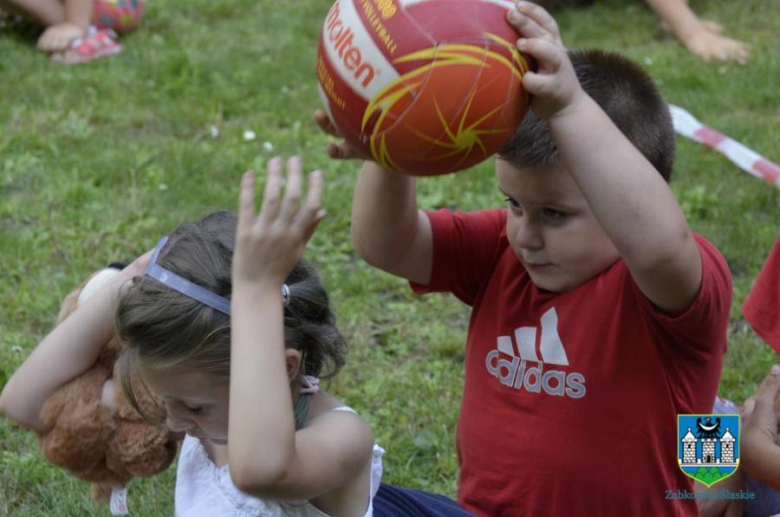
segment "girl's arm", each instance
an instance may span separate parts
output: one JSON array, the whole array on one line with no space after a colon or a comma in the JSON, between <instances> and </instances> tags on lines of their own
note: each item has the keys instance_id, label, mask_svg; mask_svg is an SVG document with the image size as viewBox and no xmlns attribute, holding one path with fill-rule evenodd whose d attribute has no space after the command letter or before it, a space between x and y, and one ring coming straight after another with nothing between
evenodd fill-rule
<instances>
[{"instance_id":1,"label":"girl's arm","mask_svg":"<svg viewBox=\"0 0 780 517\"><path fill-rule=\"evenodd\" d=\"M44 430L40 417L40 412L45 402L54 391L90 368L112 335L115 302L123 283L142 272L150 254L146 254L112 278L109 284L99 291L48 334L10 379L0 395L0 412L5 413L7 417L32 430L40 432Z\"/></svg>"},{"instance_id":2,"label":"girl's arm","mask_svg":"<svg viewBox=\"0 0 780 517\"><path fill-rule=\"evenodd\" d=\"M300 258L306 243L324 214L320 207L322 181L319 172L312 173L308 195L303 207L298 210L301 188L301 162L295 157L288 162L288 183L284 200L280 199L282 161L276 158L269 165L263 207L259 217L254 217L253 176L247 173L242 181L235 257L233 267L233 289L231 307L231 363L228 441L228 460L233 481L240 490L257 496L287 499L312 499L344 485L354 479L369 460L373 445L373 437L366 423L354 415L335 413L322 416L309 428L296 432L290 382L297 374L295 361L287 361L297 353L285 348L281 290L284 280Z\"/></svg>"}]
</instances>

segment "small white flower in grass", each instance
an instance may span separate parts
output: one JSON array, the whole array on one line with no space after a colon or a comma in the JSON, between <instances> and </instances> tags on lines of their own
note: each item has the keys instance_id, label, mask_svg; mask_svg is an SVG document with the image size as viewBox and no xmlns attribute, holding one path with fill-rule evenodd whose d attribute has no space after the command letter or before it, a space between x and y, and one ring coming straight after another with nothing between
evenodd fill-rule
<instances>
[{"instance_id":1,"label":"small white flower in grass","mask_svg":"<svg viewBox=\"0 0 780 517\"><path fill-rule=\"evenodd\" d=\"M266 151L270 152L273 151L274 146L273 145L270 141L267 141L263 143L263 147Z\"/></svg>"},{"instance_id":2,"label":"small white flower in grass","mask_svg":"<svg viewBox=\"0 0 780 517\"><path fill-rule=\"evenodd\" d=\"M158 189L161 191L167 191L168 189L168 185L164 183L162 183L158 185Z\"/></svg>"},{"instance_id":3,"label":"small white flower in grass","mask_svg":"<svg viewBox=\"0 0 780 517\"><path fill-rule=\"evenodd\" d=\"M256 138L256 134L254 131L250 130L245 130L243 134L243 139L246 141L251 141L255 139Z\"/></svg>"},{"instance_id":4,"label":"small white flower in grass","mask_svg":"<svg viewBox=\"0 0 780 517\"><path fill-rule=\"evenodd\" d=\"M644 63L648 66L652 66L653 62L653 60L651 57L647 56L644 59Z\"/></svg>"},{"instance_id":5,"label":"small white flower in grass","mask_svg":"<svg viewBox=\"0 0 780 517\"><path fill-rule=\"evenodd\" d=\"M213 126L210 126L209 132L212 138L216 138L219 136L220 132L219 128L215 125L211 125Z\"/></svg>"},{"instance_id":6,"label":"small white flower in grass","mask_svg":"<svg viewBox=\"0 0 780 517\"><path fill-rule=\"evenodd\" d=\"M16 353L21 353L23 350L21 346L16 345L11 347L11 352Z\"/></svg>"},{"instance_id":7,"label":"small white flower in grass","mask_svg":"<svg viewBox=\"0 0 780 517\"><path fill-rule=\"evenodd\" d=\"M287 85L283 85L281 88L281 92L282 94L286 94L289 93L290 89Z\"/></svg>"}]
</instances>

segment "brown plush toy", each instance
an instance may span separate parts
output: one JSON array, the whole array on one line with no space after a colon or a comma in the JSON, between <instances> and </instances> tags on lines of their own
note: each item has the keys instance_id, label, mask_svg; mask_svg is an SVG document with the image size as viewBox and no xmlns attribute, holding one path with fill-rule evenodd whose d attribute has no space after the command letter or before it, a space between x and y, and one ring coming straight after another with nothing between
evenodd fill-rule
<instances>
[{"instance_id":1,"label":"brown plush toy","mask_svg":"<svg viewBox=\"0 0 780 517\"><path fill-rule=\"evenodd\" d=\"M115 338L107 343L93 366L81 375L61 387L48 398L41 410L41 419L46 428L39 436L42 453L48 461L71 472L75 476L92 482L92 498L105 503L112 497L112 513L115 505L112 489L123 499L122 489L133 477L154 475L167 469L176 455L179 437L162 426L156 427L145 421L129 403L119 385L114 386L114 366L120 351L120 344ZM107 282L118 270L109 268L94 275L85 283L67 296L60 310L58 323L67 317L94 292ZM134 378L134 390L139 406L154 421L164 421L165 411L160 402Z\"/></svg>"}]
</instances>

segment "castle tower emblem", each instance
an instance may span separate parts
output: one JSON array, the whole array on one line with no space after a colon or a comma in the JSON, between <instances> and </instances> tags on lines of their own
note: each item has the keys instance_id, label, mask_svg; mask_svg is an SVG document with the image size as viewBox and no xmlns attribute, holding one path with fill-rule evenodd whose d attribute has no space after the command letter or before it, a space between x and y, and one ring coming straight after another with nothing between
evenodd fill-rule
<instances>
[{"instance_id":1,"label":"castle tower emblem","mask_svg":"<svg viewBox=\"0 0 780 517\"><path fill-rule=\"evenodd\" d=\"M739 465L739 445L740 417L735 414L712 414L710 415L678 415L678 464L685 474L699 481L709 487L734 473Z\"/></svg>"}]
</instances>

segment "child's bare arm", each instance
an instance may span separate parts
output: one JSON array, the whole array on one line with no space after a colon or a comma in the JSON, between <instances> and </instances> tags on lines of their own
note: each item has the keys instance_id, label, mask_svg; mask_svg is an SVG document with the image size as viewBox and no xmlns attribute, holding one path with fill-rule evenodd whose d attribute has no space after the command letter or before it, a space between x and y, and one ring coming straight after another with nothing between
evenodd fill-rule
<instances>
[{"instance_id":1,"label":"child's bare arm","mask_svg":"<svg viewBox=\"0 0 780 517\"><path fill-rule=\"evenodd\" d=\"M742 455L745 471L751 476L775 489L780 491L780 447L776 443L778 435L778 420L775 411L775 406L780 390L780 365L775 365L760 386L755 396L746 402L743 417L745 421L742 433Z\"/></svg>"},{"instance_id":2,"label":"child's bare arm","mask_svg":"<svg viewBox=\"0 0 780 517\"><path fill-rule=\"evenodd\" d=\"M112 333L115 302L122 284L134 276L141 273L150 254L146 254L115 276L107 286L102 289L48 334L10 379L0 395L0 412L5 413L7 417L30 429L38 431L44 430L39 414L44 403L54 391L91 367L105 344L110 340Z\"/></svg>"},{"instance_id":3,"label":"child's bare arm","mask_svg":"<svg viewBox=\"0 0 780 517\"><path fill-rule=\"evenodd\" d=\"M394 275L425 285L430 281L433 248L431 227L427 216L417 209L415 177L386 170L346 144L329 146L328 153L332 158L365 158L354 193L351 219L353 240L357 253L370 264ZM340 136L323 112L317 112L315 119L325 133Z\"/></svg>"},{"instance_id":4,"label":"child's bare arm","mask_svg":"<svg viewBox=\"0 0 780 517\"><path fill-rule=\"evenodd\" d=\"M259 215L254 215L254 176L247 174L242 180L233 269L233 290L231 308L231 362L228 454L231 478L241 490L258 496L286 499L311 499L343 486L354 480L370 457L373 446L373 436L367 424L353 415L332 414L316 420L312 426L296 432L290 381L298 375L290 355L297 352L285 347L284 316L281 289L285 280L300 259L307 242L324 215L320 202L323 185L321 175L315 172L310 177L308 192L304 198L301 161L294 158L288 161L287 185L282 195L281 159L275 158L269 165L263 203Z\"/></svg>"},{"instance_id":5,"label":"child's bare arm","mask_svg":"<svg viewBox=\"0 0 780 517\"><path fill-rule=\"evenodd\" d=\"M359 255L369 263L389 273L426 286L431 277L433 243L431 226L428 217L416 207L416 183L413 177L385 170L372 161L364 161L354 193L352 213L352 230L354 245Z\"/></svg>"},{"instance_id":6,"label":"child's bare arm","mask_svg":"<svg viewBox=\"0 0 780 517\"><path fill-rule=\"evenodd\" d=\"M600 224L617 248L642 292L657 306L670 313L681 312L693 301L700 287L702 266L698 248L682 211L669 187L658 172L618 129L600 107L581 88L565 49L559 39L557 26L551 16L538 5L520 2L520 11L510 11L510 21L525 38L518 42L518 47L536 58L539 64L539 71L527 73L523 80L525 88L534 96L532 107L539 116L546 119L561 156ZM516 13L519 18L515 20L511 13Z\"/></svg>"},{"instance_id":7,"label":"child's bare arm","mask_svg":"<svg viewBox=\"0 0 780 517\"><path fill-rule=\"evenodd\" d=\"M644 0L670 28L681 42L692 52L705 60L715 59L720 60L731 60L744 65L749 59L749 48L746 44L726 37L719 33L722 28L714 31L712 22L707 23L699 19L685 0Z\"/></svg>"}]
</instances>

